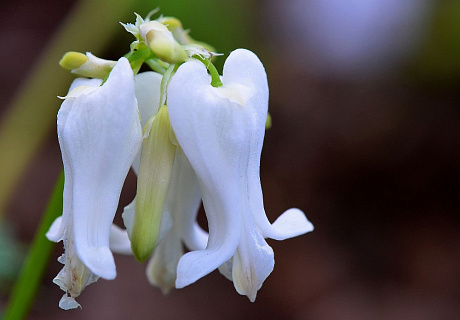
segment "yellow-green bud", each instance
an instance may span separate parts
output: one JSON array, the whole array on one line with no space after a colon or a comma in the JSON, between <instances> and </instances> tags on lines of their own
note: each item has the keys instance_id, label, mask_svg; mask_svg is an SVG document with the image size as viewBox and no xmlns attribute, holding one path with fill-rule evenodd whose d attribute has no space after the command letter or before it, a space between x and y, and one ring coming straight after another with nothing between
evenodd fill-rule
<instances>
[{"instance_id":1,"label":"yellow-green bud","mask_svg":"<svg viewBox=\"0 0 460 320\"><path fill-rule=\"evenodd\" d=\"M141 37L148 45L154 54L158 56L160 59L169 63L175 63L184 61L187 57L185 51L182 47L174 38L173 34L168 29L168 28L161 23L157 21L151 21L141 25L139 28Z\"/></svg>"},{"instance_id":2,"label":"yellow-green bud","mask_svg":"<svg viewBox=\"0 0 460 320\"><path fill-rule=\"evenodd\" d=\"M77 52L67 52L60 61L59 63L62 67L66 69L71 70L71 73L86 77L94 78L105 79L116 64L116 61L102 59L95 56L88 52L85 55L81 53Z\"/></svg>"},{"instance_id":3,"label":"yellow-green bud","mask_svg":"<svg viewBox=\"0 0 460 320\"><path fill-rule=\"evenodd\" d=\"M146 261L151 255L157 244L160 233L160 228L164 204L172 169L176 148L171 141L170 136L171 127L167 107L163 105L160 109L153 120L146 125L148 132L148 136L144 138L138 176L136 201L134 219L131 235L131 245L133 253L136 259L141 262Z\"/></svg>"},{"instance_id":4,"label":"yellow-green bud","mask_svg":"<svg viewBox=\"0 0 460 320\"><path fill-rule=\"evenodd\" d=\"M157 20L165 25L172 33L174 37L180 44L185 45L192 45L190 44L197 45L203 47L210 52L215 52L215 48L208 44L203 42L197 41L190 36L188 31L184 30L181 21L174 17L163 17Z\"/></svg>"},{"instance_id":5,"label":"yellow-green bud","mask_svg":"<svg viewBox=\"0 0 460 320\"><path fill-rule=\"evenodd\" d=\"M70 52L65 53L61 60L59 62L60 66L65 69L70 70L78 69L79 68L90 59L84 54L83 53L70 51Z\"/></svg>"},{"instance_id":6,"label":"yellow-green bud","mask_svg":"<svg viewBox=\"0 0 460 320\"><path fill-rule=\"evenodd\" d=\"M182 26L182 24L180 20L174 17L163 17L158 20L160 22L164 25L172 32L177 28L183 29Z\"/></svg>"}]
</instances>

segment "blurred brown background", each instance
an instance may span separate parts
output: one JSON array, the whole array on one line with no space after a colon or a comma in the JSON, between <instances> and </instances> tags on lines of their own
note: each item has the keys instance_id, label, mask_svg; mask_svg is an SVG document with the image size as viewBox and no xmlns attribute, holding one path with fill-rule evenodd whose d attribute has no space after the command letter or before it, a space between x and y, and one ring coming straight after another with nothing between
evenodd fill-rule
<instances>
[{"instance_id":1,"label":"blurred brown background","mask_svg":"<svg viewBox=\"0 0 460 320\"><path fill-rule=\"evenodd\" d=\"M231 282L215 272L188 287L163 296L159 290L149 286L144 275L145 265L138 264L132 257L116 256L118 275L115 281L100 280L87 288L78 300L84 309L64 312L57 307L62 291L51 282L62 266L55 259L63 250L58 243L29 319L310 319L318 320L353 319L460 319L460 238L459 234L460 126L460 6L458 1L299 0L248 1L240 13L251 28L237 28L228 40L204 20L194 16L193 6L187 17L161 7L163 14L177 16L197 39L211 42L224 54L240 46L248 47L260 56L267 70L270 88L270 109L274 126L267 131L261 166L261 177L267 213L272 221L288 207L300 207L316 227L313 233L283 242L268 241L275 251L275 270L263 285L254 304L236 293ZM57 28L76 1L17 1L2 1L0 22L1 118L22 81ZM53 128L8 205L6 216L21 242L27 244L32 238L61 167L60 152ZM104 57L115 58L126 52L131 39L120 26L119 39L104 52ZM130 173L120 201L121 208L130 202L135 192L135 177ZM237 17L224 10L219 1L213 1L215 15L230 22ZM138 12L143 15L158 5L153 1L143 3ZM4 307L8 297L4 292L1 301ZM7 156L9 150L1 150L1 157Z\"/></svg>"}]
</instances>

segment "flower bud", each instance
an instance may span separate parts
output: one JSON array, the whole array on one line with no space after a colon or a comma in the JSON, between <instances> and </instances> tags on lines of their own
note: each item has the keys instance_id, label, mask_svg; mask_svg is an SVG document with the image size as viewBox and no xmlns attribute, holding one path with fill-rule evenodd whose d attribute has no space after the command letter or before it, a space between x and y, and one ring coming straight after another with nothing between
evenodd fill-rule
<instances>
[{"instance_id":1,"label":"flower bud","mask_svg":"<svg viewBox=\"0 0 460 320\"><path fill-rule=\"evenodd\" d=\"M59 62L60 66L67 70L71 70L71 73L86 77L102 79L105 79L111 71L115 65L116 61L102 59L95 56L89 52L86 53L86 55L78 52L67 52Z\"/></svg>"},{"instance_id":2,"label":"flower bud","mask_svg":"<svg viewBox=\"0 0 460 320\"><path fill-rule=\"evenodd\" d=\"M197 41L190 36L188 30L184 30L181 21L174 17L163 17L157 20L164 25L172 32L174 37L180 44L185 45L193 45L204 48L207 52L211 53L215 52L215 48L208 44L203 42Z\"/></svg>"},{"instance_id":3,"label":"flower bud","mask_svg":"<svg viewBox=\"0 0 460 320\"><path fill-rule=\"evenodd\" d=\"M163 105L151 123L150 128L146 125L149 131L144 139L138 176L137 191L134 219L131 235L131 244L133 253L137 260L142 262L148 259L151 255L157 244L160 233L160 227L165 199L169 184L176 148L171 141L170 136L171 127L167 107Z\"/></svg>"},{"instance_id":4,"label":"flower bud","mask_svg":"<svg viewBox=\"0 0 460 320\"><path fill-rule=\"evenodd\" d=\"M60 66L65 69L70 70L78 69L79 68L90 59L84 54L83 53L70 51L70 52L65 53L61 60L59 62Z\"/></svg>"},{"instance_id":5,"label":"flower bud","mask_svg":"<svg viewBox=\"0 0 460 320\"><path fill-rule=\"evenodd\" d=\"M151 21L141 25L139 28L141 37L148 45L154 54L158 56L162 60L171 63L181 62L185 60L187 56L184 50L180 44L175 40L173 34L169 31L167 27L161 23L157 21Z\"/></svg>"}]
</instances>

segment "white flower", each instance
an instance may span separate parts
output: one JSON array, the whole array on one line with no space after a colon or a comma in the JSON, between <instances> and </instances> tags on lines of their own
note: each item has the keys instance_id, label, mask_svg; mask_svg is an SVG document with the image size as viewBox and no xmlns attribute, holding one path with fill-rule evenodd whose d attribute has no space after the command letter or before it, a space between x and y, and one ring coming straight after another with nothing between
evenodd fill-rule
<instances>
[{"instance_id":1,"label":"white flower","mask_svg":"<svg viewBox=\"0 0 460 320\"><path fill-rule=\"evenodd\" d=\"M115 66L106 82L100 87L101 80L76 79L58 114L58 136L61 149L65 175L63 215L54 222L47 235L50 240L57 241L63 240L66 254L59 260L66 264L55 280L66 293L60 303L62 308L74 308L79 305L73 299L79 295L85 286L95 281L99 277L106 279L114 279L116 275L115 263L110 248L126 254L129 250L129 241L125 232L112 225L124 181L135 156L140 148L142 136L135 94L133 73L127 59L121 58Z\"/></svg>"},{"instance_id":2,"label":"white flower","mask_svg":"<svg viewBox=\"0 0 460 320\"><path fill-rule=\"evenodd\" d=\"M264 68L257 56L247 50L240 49L231 53L225 64L222 79L223 87L211 87L209 76L204 65L197 61L186 62L178 70L172 79L168 91L168 103L170 120L178 141L195 172L198 178L209 227L209 239L206 249L189 252L180 259L177 269L176 287L181 288L191 284L227 262L225 275L231 278L238 293L248 296L251 301L255 299L257 292L274 267L273 251L264 238L280 240L296 236L313 230L313 226L306 218L302 211L295 209L288 210L271 225L265 214L259 175L260 159L265 129L268 105L268 85Z\"/></svg>"}]
</instances>

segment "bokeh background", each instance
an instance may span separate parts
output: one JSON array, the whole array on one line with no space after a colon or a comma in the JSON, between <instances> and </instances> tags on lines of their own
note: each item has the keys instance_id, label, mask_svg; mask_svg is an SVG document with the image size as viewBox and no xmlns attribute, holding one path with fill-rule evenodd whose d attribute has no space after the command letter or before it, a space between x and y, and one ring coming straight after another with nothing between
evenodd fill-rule
<instances>
[{"instance_id":1,"label":"bokeh background","mask_svg":"<svg viewBox=\"0 0 460 320\"><path fill-rule=\"evenodd\" d=\"M162 13L178 17L194 38L211 43L224 55L239 47L246 47L258 54L266 67L270 89L270 110L274 126L267 131L261 164L261 177L267 213L272 221L288 207L301 207L316 227L313 233L281 242L269 241L275 252L275 270L262 287L254 304L237 294L231 282L215 272L192 285L165 296L146 282L144 266L130 257L116 256L118 276L114 281L101 280L87 288L78 299L84 309L65 312L57 308L62 291L51 282L62 266L55 260L61 254L62 244L57 245L28 319L310 319L318 320L353 319L460 319L460 219L459 215L460 143L460 2L455 0L239 0L153 1L63 0L57 1L17 0L0 3L0 134L6 135L7 121L17 120L6 142L0 139L0 181L2 227L0 243L0 309L4 309L23 255L31 241L61 168L60 153L55 132L55 116L60 103L56 95L64 95L72 77L56 65L59 57L68 50L90 51L99 56L115 59L128 51L131 38L118 23L134 21L133 10L143 15L159 6ZM135 175L129 174L120 202L120 208L129 203L135 194ZM27 111L15 118L13 109ZM216 64L220 68L225 58L221 57ZM118 213L116 223L122 223Z\"/></svg>"}]
</instances>

